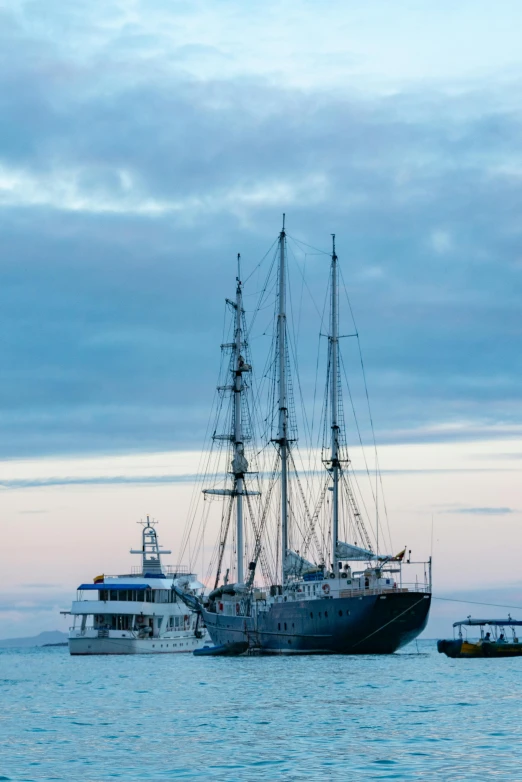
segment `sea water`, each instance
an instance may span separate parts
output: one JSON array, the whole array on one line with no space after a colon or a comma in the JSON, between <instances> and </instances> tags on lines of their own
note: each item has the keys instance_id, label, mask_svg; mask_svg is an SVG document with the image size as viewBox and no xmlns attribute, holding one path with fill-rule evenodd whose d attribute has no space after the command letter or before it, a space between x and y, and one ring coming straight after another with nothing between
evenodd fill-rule
<instances>
[{"instance_id":1,"label":"sea water","mask_svg":"<svg viewBox=\"0 0 522 782\"><path fill-rule=\"evenodd\" d=\"M196 658L187 654L156 656L70 657L66 647L0 652L0 780L206 780L476 780L481 779L522 780L522 659L452 660L436 653L435 643L423 641L391 656L347 656Z\"/></svg>"}]
</instances>

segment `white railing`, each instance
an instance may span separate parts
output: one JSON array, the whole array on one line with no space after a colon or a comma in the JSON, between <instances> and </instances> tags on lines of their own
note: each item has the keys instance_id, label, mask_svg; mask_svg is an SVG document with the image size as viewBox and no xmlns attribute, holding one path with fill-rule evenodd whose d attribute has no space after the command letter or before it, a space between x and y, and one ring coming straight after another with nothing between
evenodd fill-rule
<instances>
[{"instance_id":1,"label":"white railing","mask_svg":"<svg viewBox=\"0 0 522 782\"><path fill-rule=\"evenodd\" d=\"M387 587L370 588L366 589L362 588L356 589L339 589L339 596L343 598L350 597L359 597L369 595L390 595L404 593L420 593L431 594L431 587L426 584L414 584L403 584L394 588Z\"/></svg>"}]
</instances>

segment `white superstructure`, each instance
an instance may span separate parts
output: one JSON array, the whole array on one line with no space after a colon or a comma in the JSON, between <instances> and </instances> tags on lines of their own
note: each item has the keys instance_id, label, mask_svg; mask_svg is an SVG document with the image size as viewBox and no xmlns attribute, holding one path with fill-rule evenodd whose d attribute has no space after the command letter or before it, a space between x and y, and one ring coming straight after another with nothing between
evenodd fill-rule
<instances>
[{"instance_id":1,"label":"white superstructure","mask_svg":"<svg viewBox=\"0 0 522 782\"><path fill-rule=\"evenodd\" d=\"M188 596L200 596L205 586L185 568L162 565L161 556L172 552L160 549L154 524L148 517L143 524L142 549L130 551L141 556L143 563L130 574L96 577L92 583L80 584L70 612L73 622L69 635L69 648L72 655L104 654L169 653L191 652L203 645L209 638L200 616L192 611L176 594L173 587L180 589Z\"/></svg>"}]
</instances>

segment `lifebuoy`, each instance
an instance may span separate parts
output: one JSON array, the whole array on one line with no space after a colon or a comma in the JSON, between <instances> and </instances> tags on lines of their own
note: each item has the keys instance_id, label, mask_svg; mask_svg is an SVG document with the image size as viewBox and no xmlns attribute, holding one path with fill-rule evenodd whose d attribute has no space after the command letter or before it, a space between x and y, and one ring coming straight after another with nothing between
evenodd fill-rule
<instances>
[{"instance_id":1,"label":"lifebuoy","mask_svg":"<svg viewBox=\"0 0 522 782\"><path fill-rule=\"evenodd\" d=\"M330 590L330 587L328 583L326 583L322 585L322 589L325 594L329 594Z\"/></svg>"}]
</instances>

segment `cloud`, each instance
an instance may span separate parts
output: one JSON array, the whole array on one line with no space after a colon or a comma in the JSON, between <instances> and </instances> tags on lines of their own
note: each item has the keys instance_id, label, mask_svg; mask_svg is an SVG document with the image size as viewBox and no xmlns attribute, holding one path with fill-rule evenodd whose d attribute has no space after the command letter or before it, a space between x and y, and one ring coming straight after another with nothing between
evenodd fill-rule
<instances>
[{"instance_id":1,"label":"cloud","mask_svg":"<svg viewBox=\"0 0 522 782\"><path fill-rule=\"evenodd\" d=\"M518 512L516 510L508 507L464 507L462 508L456 508L452 510L448 510L447 512L463 514L480 515L505 515Z\"/></svg>"},{"instance_id":2,"label":"cloud","mask_svg":"<svg viewBox=\"0 0 522 782\"><path fill-rule=\"evenodd\" d=\"M506 430L520 422L519 379L522 367L519 345L520 257L518 206L522 192L519 140L522 122L516 73L509 84L460 83L458 94L440 87L410 84L394 90L360 92L347 85L330 89L270 78L251 61L245 74L234 70L215 12L199 20L187 9L175 17L161 4L155 4L149 20L141 7L82 5L76 12L50 2L45 19L7 12L0 85L3 134L0 158L0 228L3 238L0 330L3 336L3 382L0 388L0 453L10 455L198 447L205 431L218 367L223 300L234 288L234 254L241 249L247 274L254 267L279 231L280 213L287 210L289 234L314 246L328 246L330 232L337 231L339 253L359 326L377 427L389 440L459 436L450 425L465 420L471 434L501 423ZM313 304L305 294L301 301L302 389L308 402L314 394L318 321ZM307 284L318 302L323 300L327 274L324 257L300 254L293 244L290 271L297 291L301 280L296 264L306 267ZM248 20L234 3L228 9L234 36ZM260 329L254 336L258 365L262 365L268 341ZM177 22L191 39L170 49ZM343 346L349 368L359 365L354 345ZM63 27L67 26L78 48L61 45ZM356 400L365 401L363 386L350 375ZM324 68L354 68L354 61L321 63ZM215 21L217 42L210 41L211 19Z\"/></svg>"}]
</instances>

